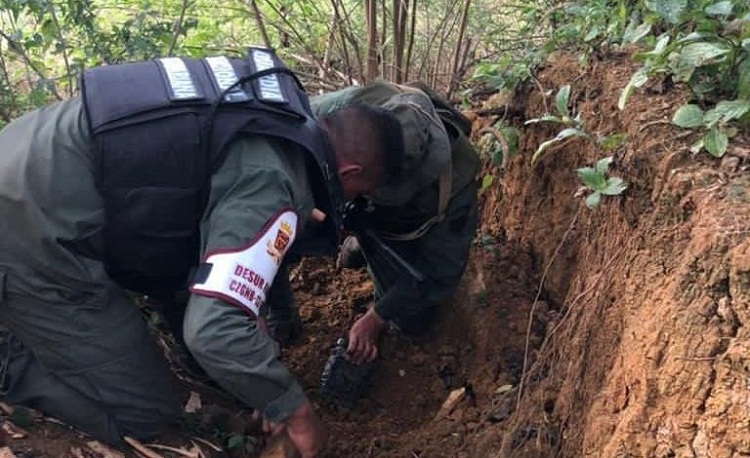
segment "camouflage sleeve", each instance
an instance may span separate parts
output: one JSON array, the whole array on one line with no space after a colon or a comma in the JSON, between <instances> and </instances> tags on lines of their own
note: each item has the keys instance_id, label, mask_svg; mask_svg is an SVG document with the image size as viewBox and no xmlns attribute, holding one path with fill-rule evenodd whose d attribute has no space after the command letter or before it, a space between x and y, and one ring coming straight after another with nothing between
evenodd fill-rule
<instances>
[{"instance_id":1,"label":"camouflage sleeve","mask_svg":"<svg viewBox=\"0 0 750 458\"><path fill-rule=\"evenodd\" d=\"M202 227L204 266L211 266L207 278L197 279L193 286L184 324L185 340L193 356L216 382L250 406L261 411L265 418L274 422L283 420L304 401L304 393L295 378L280 360L276 345L255 318L256 307L261 304L283 255L293 241L299 228L303 226L312 208L312 204L302 163L305 159L291 154L281 154L268 142L260 138L240 140L232 148L225 162L213 177L210 201Z\"/></svg>"}]
</instances>

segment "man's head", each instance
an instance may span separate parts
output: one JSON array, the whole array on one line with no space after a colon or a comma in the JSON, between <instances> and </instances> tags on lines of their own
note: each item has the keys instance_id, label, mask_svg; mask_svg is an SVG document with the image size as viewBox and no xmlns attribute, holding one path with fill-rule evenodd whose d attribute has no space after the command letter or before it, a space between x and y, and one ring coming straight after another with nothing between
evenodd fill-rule
<instances>
[{"instance_id":1,"label":"man's head","mask_svg":"<svg viewBox=\"0 0 750 458\"><path fill-rule=\"evenodd\" d=\"M401 127L396 117L385 109L364 105L352 105L338 110L321 118L321 124L327 133L336 162L337 171L345 198L349 200L359 195L372 192L377 186L394 178L399 174L404 150L404 141Z\"/></svg>"}]
</instances>

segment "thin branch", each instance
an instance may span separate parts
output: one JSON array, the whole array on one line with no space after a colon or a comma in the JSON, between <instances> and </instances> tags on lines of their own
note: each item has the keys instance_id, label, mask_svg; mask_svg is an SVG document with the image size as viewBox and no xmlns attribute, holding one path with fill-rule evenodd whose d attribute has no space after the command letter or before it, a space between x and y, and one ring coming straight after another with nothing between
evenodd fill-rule
<instances>
[{"instance_id":1,"label":"thin branch","mask_svg":"<svg viewBox=\"0 0 750 458\"><path fill-rule=\"evenodd\" d=\"M325 43L322 66L319 70L319 77L323 78L326 74L330 66L332 50L337 32L338 22L337 11L335 8L331 16L328 36Z\"/></svg>"},{"instance_id":2,"label":"thin branch","mask_svg":"<svg viewBox=\"0 0 750 458\"><path fill-rule=\"evenodd\" d=\"M174 26L173 34L172 39L166 55L171 56L174 51L179 36L183 31L183 26L185 15L189 5L189 0L183 0L178 20L177 21Z\"/></svg>"},{"instance_id":3,"label":"thin branch","mask_svg":"<svg viewBox=\"0 0 750 458\"><path fill-rule=\"evenodd\" d=\"M58 20L54 5L50 1L48 4L48 10L54 25L57 30L58 38L61 43L61 50L68 81L68 91L69 97L73 95L74 88L73 77L69 61L66 42L63 31Z\"/></svg>"},{"instance_id":4,"label":"thin branch","mask_svg":"<svg viewBox=\"0 0 750 458\"><path fill-rule=\"evenodd\" d=\"M350 70L351 64L346 43L349 42L353 49L357 62L358 73L360 80L365 75L364 62L363 62L357 39L352 35L351 30L353 30L352 23L350 16L344 5L341 5L341 11L339 15L340 20L343 22L344 26L340 26L339 29L342 41L342 46L346 60L347 72L346 72L349 76L349 84L353 83ZM332 0L335 8L338 8L337 3L338 0Z\"/></svg>"},{"instance_id":5,"label":"thin branch","mask_svg":"<svg viewBox=\"0 0 750 458\"><path fill-rule=\"evenodd\" d=\"M36 66L23 48L24 47L0 29L0 37L4 38L8 43L11 50L20 56L26 65L33 70L36 75L41 79L46 81L48 79L43 72ZM51 90L53 94L58 100L62 100L64 98L57 92L56 87L52 86Z\"/></svg>"},{"instance_id":6,"label":"thin branch","mask_svg":"<svg viewBox=\"0 0 750 458\"><path fill-rule=\"evenodd\" d=\"M367 54L366 77L368 82L376 78L377 72L377 6L375 0L365 0L364 6L365 10L365 15L367 30Z\"/></svg>"},{"instance_id":7,"label":"thin branch","mask_svg":"<svg viewBox=\"0 0 750 458\"><path fill-rule=\"evenodd\" d=\"M266 31L261 13L257 5L255 0L249 0L249 5L252 11L258 28L264 41L264 45L268 48L272 48L270 40Z\"/></svg>"},{"instance_id":8,"label":"thin branch","mask_svg":"<svg viewBox=\"0 0 750 458\"><path fill-rule=\"evenodd\" d=\"M462 45L466 29L471 0L466 0L462 14L461 23L456 43L453 65L451 72L452 73L451 78L446 96L450 98L453 91L458 84L457 75L459 67L459 63L463 54L462 51Z\"/></svg>"},{"instance_id":9,"label":"thin branch","mask_svg":"<svg viewBox=\"0 0 750 458\"><path fill-rule=\"evenodd\" d=\"M411 66L411 62L414 43L415 37L416 32L415 32L417 5L417 0L413 0L411 11L410 29L409 44L407 50L406 59L404 67L405 67L404 80L409 81L409 71Z\"/></svg>"},{"instance_id":10,"label":"thin branch","mask_svg":"<svg viewBox=\"0 0 750 458\"><path fill-rule=\"evenodd\" d=\"M266 5L273 10L276 15L280 18L281 22L285 24L298 43L310 57L314 61L315 65L319 68L324 66L314 49L312 49L301 33L292 25L287 17L281 13L275 4L270 0L266 0ZM266 21L269 23L280 29L281 29L280 25L272 21Z\"/></svg>"},{"instance_id":11,"label":"thin branch","mask_svg":"<svg viewBox=\"0 0 750 458\"><path fill-rule=\"evenodd\" d=\"M8 96L10 100L10 106L15 107L17 103L17 98L10 79L10 76L7 69L7 64L4 55L2 51L2 43L0 43L0 70L7 85L7 90L6 94L2 94ZM8 113L2 112L2 119L5 123L12 121L13 113L9 111Z\"/></svg>"},{"instance_id":12,"label":"thin branch","mask_svg":"<svg viewBox=\"0 0 750 458\"><path fill-rule=\"evenodd\" d=\"M289 54L289 57L294 59L297 61L309 66L315 66L315 62L314 62L307 58L296 54ZM334 69L330 69L330 73L331 72L337 76L343 81L347 81L348 77L344 74ZM309 73L305 73L299 70L295 71L300 74L304 74L310 77L313 77L313 75ZM323 81L327 81L323 78L319 77L315 77L316 80Z\"/></svg>"}]
</instances>

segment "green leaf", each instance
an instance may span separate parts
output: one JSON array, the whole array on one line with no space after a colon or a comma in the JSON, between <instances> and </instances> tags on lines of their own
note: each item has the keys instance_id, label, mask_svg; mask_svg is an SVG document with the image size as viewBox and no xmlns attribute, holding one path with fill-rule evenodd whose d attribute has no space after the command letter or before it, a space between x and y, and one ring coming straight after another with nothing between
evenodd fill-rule
<instances>
[{"instance_id":1,"label":"green leaf","mask_svg":"<svg viewBox=\"0 0 750 458\"><path fill-rule=\"evenodd\" d=\"M594 26L586 35L583 39L584 42L589 42L593 40L599 36L600 32L600 30L598 26Z\"/></svg>"},{"instance_id":2,"label":"green leaf","mask_svg":"<svg viewBox=\"0 0 750 458\"><path fill-rule=\"evenodd\" d=\"M707 6L704 11L707 15L714 16L728 16L732 14L733 5L733 1L721 1L711 5Z\"/></svg>"},{"instance_id":3,"label":"green leaf","mask_svg":"<svg viewBox=\"0 0 750 458\"><path fill-rule=\"evenodd\" d=\"M698 153L704 148L705 144L705 138L702 138L697 141L691 145L690 150L693 154L697 154Z\"/></svg>"},{"instance_id":4,"label":"green leaf","mask_svg":"<svg viewBox=\"0 0 750 458\"><path fill-rule=\"evenodd\" d=\"M560 115L569 117L568 105L570 90L570 85L565 85L560 88L555 98L555 103L557 111Z\"/></svg>"},{"instance_id":5,"label":"green leaf","mask_svg":"<svg viewBox=\"0 0 750 458\"><path fill-rule=\"evenodd\" d=\"M504 153L501 145L496 145L498 146L493 147L490 153L491 158L491 162L493 166L502 166L504 158Z\"/></svg>"},{"instance_id":6,"label":"green leaf","mask_svg":"<svg viewBox=\"0 0 750 458\"><path fill-rule=\"evenodd\" d=\"M741 99L750 99L750 57L747 57L739 64L738 69L738 79L737 84L738 92L737 97ZM750 52L750 47L748 49Z\"/></svg>"},{"instance_id":7,"label":"green leaf","mask_svg":"<svg viewBox=\"0 0 750 458\"><path fill-rule=\"evenodd\" d=\"M608 171L609 165L613 162L613 158L612 156L608 156L597 161L595 165L595 167L596 171L604 174Z\"/></svg>"},{"instance_id":8,"label":"green leaf","mask_svg":"<svg viewBox=\"0 0 750 458\"><path fill-rule=\"evenodd\" d=\"M590 167L583 167L576 170L577 175L583 183L585 185L589 188L596 191L602 189L606 186L606 179L604 174Z\"/></svg>"},{"instance_id":9,"label":"green leaf","mask_svg":"<svg viewBox=\"0 0 750 458\"><path fill-rule=\"evenodd\" d=\"M558 141L555 137L553 139L545 141L546 142L541 143L535 152L531 159L531 164L533 165L536 161L544 152L547 148Z\"/></svg>"},{"instance_id":10,"label":"green leaf","mask_svg":"<svg viewBox=\"0 0 750 458\"><path fill-rule=\"evenodd\" d=\"M695 128L703 125L704 112L699 106L692 104L686 104L679 108L675 113L672 120L672 123L683 128Z\"/></svg>"},{"instance_id":11,"label":"green leaf","mask_svg":"<svg viewBox=\"0 0 750 458\"><path fill-rule=\"evenodd\" d=\"M645 6L649 9L671 24L677 24L681 14L685 11L688 5L688 0L645 0Z\"/></svg>"},{"instance_id":12,"label":"green leaf","mask_svg":"<svg viewBox=\"0 0 750 458\"><path fill-rule=\"evenodd\" d=\"M511 126L504 126L500 129L507 142L508 151L506 153L508 160L514 157L518 154L519 144L519 135L518 130Z\"/></svg>"},{"instance_id":13,"label":"green leaf","mask_svg":"<svg viewBox=\"0 0 750 458\"><path fill-rule=\"evenodd\" d=\"M606 185L599 191L605 195L611 195L609 196L619 195L627 188L627 184L619 177L611 177L607 179Z\"/></svg>"},{"instance_id":14,"label":"green leaf","mask_svg":"<svg viewBox=\"0 0 750 458\"><path fill-rule=\"evenodd\" d=\"M574 128L567 128L559 132L557 136L549 140L542 143L534 154L531 159L532 166L536 161L548 147L555 143L559 142L567 138L572 137L587 137L586 133L578 129Z\"/></svg>"},{"instance_id":15,"label":"green leaf","mask_svg":"<svg viewBox=\"0 0 750 458\"><path fill-rule=\"evenodd\" d=\"M618 102L618 109L623 110L626 103L633 91L637 88L643 86L647 82L648 78L646 68L642 66L637 72L632 75L630 80L626 86L621 93Z\"/></svg>"},{"instance_id":16,"label":"green leaf","mask_svg":"<svg viewBox=\"0 0 750 458\"><path fill-rule=\"evenodd\" d=\"M494 176L491 174L487 174L483 176L481 186L481 191L484 191L489 188L493 184L494 180Z\"/></svg>"},{"instance_id":17,"label":"green leaf","mask_svg":"<svg viewBox=\"0 0 750 458\"><path fill-rule=\"evenodd\" d=\"M702 41L706 40L709 35L705 33L696 31L697 32L692 32L686 36L678 40L678 43L682 44L686 44L690 42L698 41Z\"/></svg>"},{"instance_id":18,"label":"green leaf","mask_svg":"<svg viewBox=\"0 0 750 458\"><path fill-rule=\"evenodd\" d=\"M697 42L685 45L680 51L677 66L680 67L686 66L699 67L711 63L717 58L728 54L731 50L729 47L722 45L706 42Z\"/></svg>"},{"instance_id":19,"label":"green leaf","mask_svg":"<svg viewBox=\"0 0 750 458\"><path fill-rule=\"evenodd\" d=\"M667 32L658 37L653 49L645 52L637 52L632 55L635 61L646 61L646 65L648 66L649 62L661 59L664 55L670 41L671 37ZM653 66L653 62L649 65Z\"/></svg>"},{"instance_id":20,"label":"green leaf","mask_svg":"<svg viewBox=\"0 0 750 458\"><path fill-rule=\"evenodd\" d=\"M636 43L646 36L651 32L652 25L648 23L643 23L635 27L635 22L631 21L623 34L622 42L627 43Z\"/></svg>"},{"instance_id":21,"label":"green leaf","mask_svg":"<svg viewBox=\"0 0 750 458\"><path fill-rule=\"evenodd\" d=\"M746 99L744 100L734 100L730 101L724 100L719 102L712 111L716 113L720 117L721 121L726 122L734 119L738 119L745 115L750 109L750 99Z\"/></svg>"},{"instance_id":22,"label":"green leaf","mask_svg":"<svg viewBox=\"0 0 750 458\"><path fill-rule=\"evenodd\" d=\"M538 123L543 122L547 122L564 123L564 120L560 117L552 115L544 115L539 118L535 118L527 120L524 124L526 125Z\"/></svg>"},{"instance_id":23,"label":"green leaf","mask_svg":"<svg viewBox=\"0 0 750 458\"><path fill-rule=\"evenodd\" d=\"M585 199L585 205L590 209L596 208L599 204L601 199L601 193L598 191L596 191L592 193Z\"/></svg>"},{"instance_id":24,"label":"green leaf","mask_svg":"<svg viewBox=\"0 0 750 458\"><path fill-rule=\"evenodd\" d=\"M667 44L668 45L671 38L669 34L666 33L659 36L653 50L645 54L651 54L654 56L659 56L663 54L667 48Z\"/></svg>"},{"instance_id":25,"label":"green leaf","mask_svg":"<svg viewBox=\"0 0 750 458\"><path fill-rule=\"evenodd\" d=\"M726 133L721 129L714 126L704 138L705 145L704 145L708 153L717 158L722 157L726 151L728 140Z\"/></svg>"},{"instance_id":26,"label":"green leaf","mask_svg":"<svg viewBox=\"0 0 750 458\"><path fill-rule=\"evenodd\" d=\"M509 392L513 389L513 385L509 384L504 384L506 385L502 385L496 389L495 393L498 394L504 394Z\"/></svg>"},{"instance_id":27,"label":"green leaf","mask_svg":"<svg viewBox=\"0 0 750 458\"><path fill-rule=\"evenodd\" d=\"M557 140L563 140L570 137L588 137L588 135L584 132L579 129L575 128L567 128L560 131L556 137Z\"/></svg>"},{"instance_id":28,"label":"green leaf","mask_svg":"<svg viewBox=\"0 0 750 458\"><path fill-rule=\"evenodd\" d=\"M605 151L612 151L622 146L625 142L625 134L619 133L602 136L599 140L600 144Z\"/></svg>"}]
</instances>

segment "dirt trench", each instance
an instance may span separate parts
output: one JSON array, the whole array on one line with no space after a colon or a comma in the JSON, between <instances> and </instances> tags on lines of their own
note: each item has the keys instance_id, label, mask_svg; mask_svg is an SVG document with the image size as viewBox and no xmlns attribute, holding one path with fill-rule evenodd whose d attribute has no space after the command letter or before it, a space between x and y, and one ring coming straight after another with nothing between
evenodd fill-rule
<instances>
[{"instance_id":1,"label":"dirt trench","mask_svg":"<svg viewBox=\"0 0 750 458\"><path fill-rule=\"evenodd\" d=\"M623 53L580 67L575 57L559 55L540 73L537 85L515 99L526 119L541 116L555 103L542 90L554 94L563 84L571 84L571 108L585 118L587 131L600 135L623 134L624 142L615 151L605 152L584 140L574 140L553 148L533 168L528 160L538 144L557 134L558 125L523 126L521 118L513 120L522 131L521 154L500 170L488 163L485 173L495 174L494 184L482 193L482 225L461 290L451 304L446 304L434 335L416 341L389 334L369 405L354 414L323 410L335 436L327 456L396 457L750 457L750 370L748 328L750 294L750 142L746 132L737 137L722 161L688 151L696 136L669 125L672 113L688 96L677 88L656 84L634 95L623 112L615 108L622 87L636 68ZM321 356L310 365L308 345L290 354L313 387L326 347L334 337L327 329L343 333L356 313L346 304L367 302L370 287L364 273L341 275L325 262L300 282L299 294L311 333L308 342L318 346ZM604 198L598 209L584 208L575 171L609 154L615 157L610 172L630 183L623 196ZM472 394L442 419L435 416L451 389L468 385ZM321 310L315 288L332 291ZM493 120L478 117L475 132ZM449 384L440 373L448 368L453 377Z\"/></svg>"}]
</instances>

